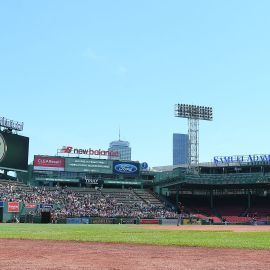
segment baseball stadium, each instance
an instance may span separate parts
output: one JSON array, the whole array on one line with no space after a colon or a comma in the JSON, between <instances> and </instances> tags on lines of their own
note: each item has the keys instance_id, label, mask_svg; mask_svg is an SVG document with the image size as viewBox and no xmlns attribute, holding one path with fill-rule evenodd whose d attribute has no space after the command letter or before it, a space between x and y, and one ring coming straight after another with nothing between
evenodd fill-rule
<instances>
[{"instance_id":1,"label":"baseball stadium","mask_svg":"<svg viewBox=\"0 0 270 270\"><path fill-rule=\"evenodd\" d=\"M23 123L0 117L0 239L1 269L198 269L267 269L270 264L269 254L270 246L270 154L255 154L213 157L213 161L206 163L198 163L198 136L194 138L193 133L198 134L198 120L212 120L204 115L193 117L185 111L183 116L189 120L189 136L190 140L189 163L184 165L149 168L145 162L118 159L118 153L110 150L94 149L88 146L83 149L72 146L66 146L57 151L57 155L48 155L44 153L35 153L33 160L29 160L29 138L18 134L23 130ZM9 174L10 170L17 174Z\"/></svg>"}]
</instances>

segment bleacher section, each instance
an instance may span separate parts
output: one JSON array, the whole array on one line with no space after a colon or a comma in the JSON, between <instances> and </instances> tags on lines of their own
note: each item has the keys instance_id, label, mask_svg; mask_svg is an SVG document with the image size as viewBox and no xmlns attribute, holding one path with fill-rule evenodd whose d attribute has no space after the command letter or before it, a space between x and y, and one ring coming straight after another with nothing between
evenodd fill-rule
<instances>
[{"instance_id":1,"label":"bleacher section","mask_svg":"<svg viewBox=\"0 0 270 270\"><path fill-rule=\"evenodd\" d=\"M224 215L222 217L224 221L228 222L229 223L248 223L252 221L252 219L248 217L231 216Z\"/></svg>"},{"instance_id":2,"label":"bleacher section","mask_svg":"<svg viewBox=\"0 0 270 270\"><path fill-rule=\"evenodd\" d=\"M155 205L153 206L160 207L164 207L164 203L160 202L162 201L158 199L157 195L150 191L145 190L141 189L135 189L134 192L141 200L148 204Z\"/></svg>"},{"instance_id":3,"label":"bleacher section","mask_svg":"<svg viewBox=\"0 0 270 270\"><path fill-rule=\"evenodd\" d=\"M270 220L269 197L255 196L251 197L251 202L252 206L249 208L247 207L248 201L247 196L238 195L226 196L219 196L213 197L213 208L210 207L210 197L197 195L197 196L190 197L184 194L180 199L182 204L185 205L186 211L191 214L195 217L205 220L211 220L215 223L225 223L241 224L245 223L246 224L254 223L254 220L258 221L261 220Z\"/></svg>"},{"instance_id":4,"label":"bleacher section","mask_svg":"<svg viewBox=\"0 0 270 270\"><path fill-rule=\"evenodd\" d=\"M49 204L54 206L52 210L54 217L60 218L88 216L95 217L121 217L144 218L176 218L177 215L173 209L167 207L156 198L154 194L144 190L107 188L67 187L30 187L22 183L8 180L4 180L0 182L0 201L8 202L13 201L24 203L32 203L37 205L42 204Z\"/></svg>"},{"instance_id":5,"label":"bleacher section","mask_svg":"<svg viewBox=\"0 0 270 270\"><path fill-rule=\"evenodd\" d=\"M67 187L63 188L57 187L36 187L28 186L21 182L12 180L0 179L0 200L10 200L13 196L15 200L23 201L25 197L31 203L31 195L33 193L32 200L35 203L51 203L60 204L63 202L78 205L83 213L84 204L90 214L95 203L103 205L101 208L107 204L105 208L109 215L114 215L118 213L124 213L127 215L144 212L147 217L149 213L149 217L160 216L176 217L175 212L165 206L165 202L160 199L152 190L140 189L95 188L79 187ZM270 220L269 197L253 197L251 200L252 206L247 209L247 196L237 196L221 196L213 198L214 208L210 207L209 197L205 196L194 196L191 200L189 196L181 196L181 202L185 207L186 214L190 214L194 217L215 223L221 223L226 221L228 223L251 223L255 220ZM67 211L69 207L65 206L65 214L77 215L76 207L73 207L71 212ZM55 194L59 194L60 198L53 199ZM64 199L70 194L72 195L72 199ZM39 201L41 197L43 201ZM105 214L101 211L103 216Z\"/></svg>"},{"instance_id":6,"label":"bleacher section","mask_svg":"<svg viewBox=\"0 0 270 270\"><path fill-rule=\"evenodd\" d=\"M246 214L246 216L250 217L254 217L258 220L269 220L270 218L269 197L265 196L253 196L252 198L251 207L247 209Z\"/></svg>"},{"instance_id":7,"label":"bleacher section","mask_svg":"<svg viewBox=\"0 0 270 270\"><path fill-rule=\"evenodd\" d=\"M111 198L116 200L118 204L128 205L132 205L135 203L143 203L141 199L131 190L127 189L102 189L101 192L102 193L104 197L108 196Z\"/></svg>"},{"instance_id":8,"label":"bleacher section","mask_svg":"<svg viewBox=\"0 0 270 270\"><path fill-rule=\"evenodd\" d=\"M30 187L27 185L21 182L17 181L4 179L0 179L0 189L4 189L5 187L9 185L14 187L14 189L20 189L24 191L28 191L32 190L32 187Z\"/></svg>"},{"instance_id":9,"label":"bleacher section","mask_svg":"<svg viewBox=\"0 0 270 270\"><path fill-rule=\"evenodd\" d=\"M125 189L105 188L99 189L87 188L69 187L65 190L69 190L82 195L89 194L97 194L99 191L104 197L108 196L113 199L117 200L117 203L120 204L130 205L135 203L140 204L147 205L151 205L157 207L164 207L164 203L160 200L158 198L154 193L148 190L140 189ZM55 187L50 189L52 190L56 188Z\"/></svg>"}]
</instances>

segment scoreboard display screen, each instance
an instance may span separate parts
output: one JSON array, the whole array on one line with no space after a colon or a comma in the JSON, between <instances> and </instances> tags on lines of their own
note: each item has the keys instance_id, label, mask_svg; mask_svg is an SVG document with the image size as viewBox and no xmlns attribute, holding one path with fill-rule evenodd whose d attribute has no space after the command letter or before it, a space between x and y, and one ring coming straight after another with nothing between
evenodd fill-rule
<instances>
[{"instance_id":1,"label":"scoreboard display screen","mask_svg":"<svg viewBox=\"0 0 270 270\"><path fill-rule=\"evenodd\" d=\"M0 169L14 170L23 171L27 171L28 169L28 163L29 143L29 138L15 134L13 134L6 132L0 131Z\"/></svg>"}]
</instances>

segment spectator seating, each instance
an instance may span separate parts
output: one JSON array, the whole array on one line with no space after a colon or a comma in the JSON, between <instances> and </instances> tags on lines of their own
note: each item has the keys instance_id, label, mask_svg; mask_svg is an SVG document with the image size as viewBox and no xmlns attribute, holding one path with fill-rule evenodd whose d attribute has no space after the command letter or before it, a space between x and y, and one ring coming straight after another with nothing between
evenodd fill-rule
<instances>
[{"instance_id":1,"label":"spectator seating","mask_svg":"<svg viewBox=\"0 0 270 270\"><path fill-rule=\"evenodd\" d=\"M158 203L156 198L151 194L147 195L147 191L139 191L135 192L131 189L122 189L78 188L70 187L66 188L56 187L29 187L23 184L12 181L0 181L0 200L5 201L17 201L25 203L34 203L38 204L43 203L52 204L55 206L53 216L58 218L88 216L111 217L125 217L148 218L155 218L159 217L164 218L176 218L177 214L171 209L165 207L162 203Z\"/></svg>"}]
</instances>

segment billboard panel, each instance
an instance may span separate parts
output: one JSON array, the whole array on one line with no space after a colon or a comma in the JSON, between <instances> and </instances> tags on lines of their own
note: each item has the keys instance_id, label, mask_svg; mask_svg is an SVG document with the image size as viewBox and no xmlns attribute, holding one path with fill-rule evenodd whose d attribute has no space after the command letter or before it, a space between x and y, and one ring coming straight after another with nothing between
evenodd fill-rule
<instances>
[{"instance_id":1,"label":"billboard panel","mask_svg":"<svg viewBox=\"0 0 270 270\"><path fill-rule=\"evenodd\" d=\"M33 209L37 208L37 204L35 203L26 203L24 207L29 209Z\"/></svg>"},{"instance_id":2,"label":"billboard panel","mask_svg":"<svg viewBox=\"0 0 270 270\"><path fill-rule=\"evenodd\" d=\"M42 209L53 209L53 204L49 204L43 203L45 204L39 204L39 208Z\"/></svg>"},{"instance_id":3,"label":"billboard panel","mask_svg":"<svg viewBox=\"0 0 270 270\"><path fill-rule=\"evenodd\" d=\"M63 158L58 157L40 156L34 156L34 160L33 164L34 166L34 170L47 170L60 171L64 171L65 165L65 159Z\"/></svg>"},{"instance_id":4,"label":"billboard panel","mask_svg":"<svg viewBox=\"0 0 270 270\"><path fill-rule=\"evenodd\" d=\"M141 219L140 222L140 224L158 224L161 222L157 219Z\"/></svg>"},{"instance_id":5,"label":"billboard panel","mask_svg":"<svg viewBox=\"0 0 270 270\"><path fill-rule=\"evenodd\" d=\"M97 159L77 158L66 158L65 161L65 171L76 172L91 172L111 174L112 172L112 161L110 160Z\"/></svg>"},{"instance_id":6,"label":"billboard panel","mask_svg":"<svg viewBox=\"0 0 270 270\"><path fill-rule=\"evenodd\" d=\"M137 162L133 162L129 161L125 162L118 161L114 161L113 164L113 173L117 174L134 175L138 175L140 170L140 164Z\"/></svg>"},{"instance_id":7,"label":"billboard panel","mask_svg":"<svg viewBox=\"0 0 270 270\"><path fill-rule=\"evenodd\" d=\"M15 134L8 133L6 132L0 131L0 168L12 170L16 170L27 171L28 169L28 162L29 142L29 138Z\"/></svg>"},{"instance_id":8,"label":"billboard panel","mask_svg":"<svg viewBox=\"0 0 270 270\"><path fill-rule=\"evenodd\" d=\"M85 184L86 185L102 186L104 184L104 180L103 180L99 177L95 177L90 174L86 174L83 179L82 177L81 179L81 183Z\"/></svg>"},{"instance_id":9,"label":"billboard panel","mask_svg":"<svg viewBox=\"0 0 270 270\"><path fill-rule=\"evenodd\" d=\"M8 212L11 213L16 213L20 212L19 202L8 202Z\"/></svg>"}]
</instances>

